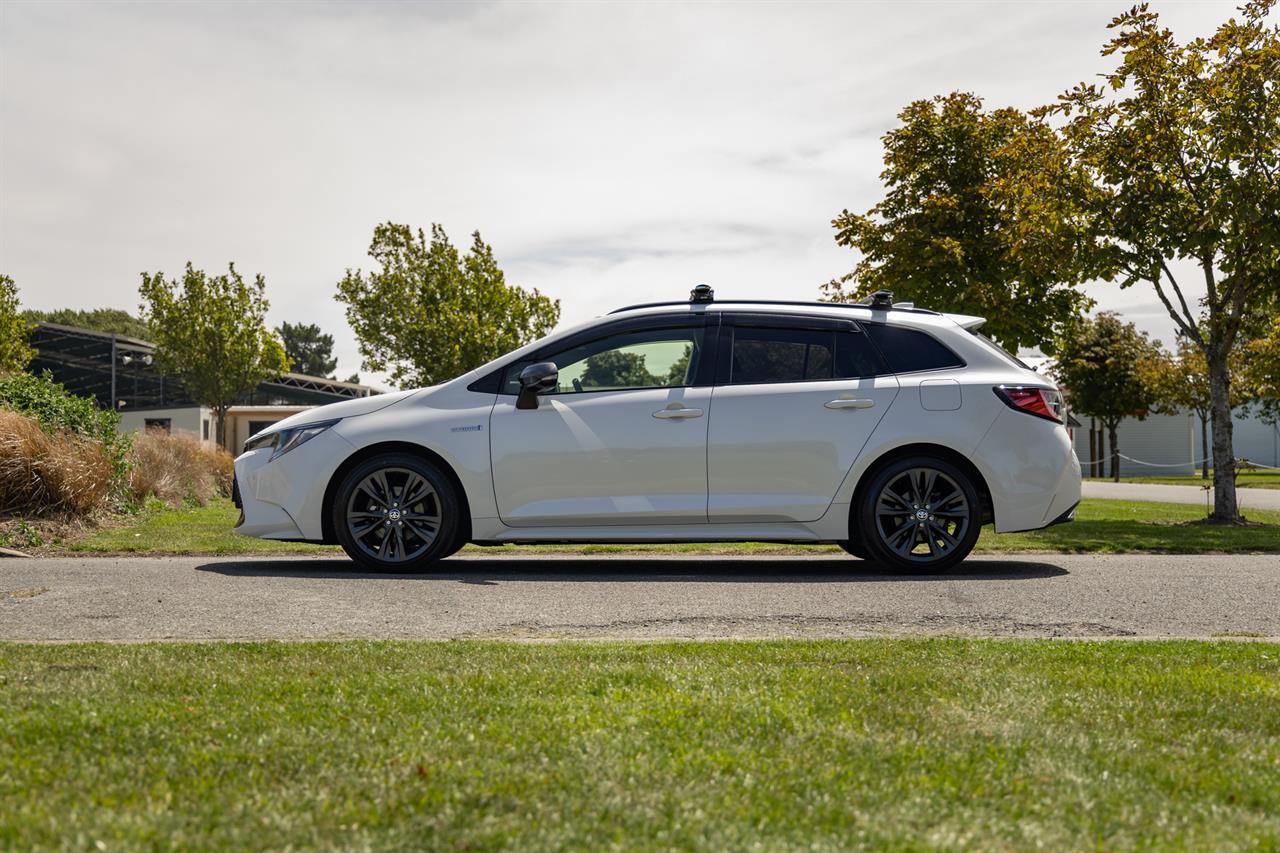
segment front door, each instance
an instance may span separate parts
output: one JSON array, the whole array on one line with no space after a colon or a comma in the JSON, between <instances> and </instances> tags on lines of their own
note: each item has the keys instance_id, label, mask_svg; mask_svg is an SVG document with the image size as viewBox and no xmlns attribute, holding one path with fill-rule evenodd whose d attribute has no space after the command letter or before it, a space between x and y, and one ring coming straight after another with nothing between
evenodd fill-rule
<instances>
[{"instance_id":1,"label":"front door","mask_svg":"<svg viewBox=\"0 0 1280 853\"><path fill-rule=\"evenodd\" d=\"M711 389L693 384L704 358L705 328L686 323L681 326L616 333L539 359L553 361L560 371L557 391L541 396L537 409L516 409L517 375L523 364L512 365L491 417L490 438L494 486L500 517L510 527L705 523L707 519L707 429Z\"/></svg>"},{"instance_id":2,"label":"front door","mask_svg":"<svg viewBox=\"0 0 1280 853\"><path fill-rule=\"evenodd\" d=\"M866 334L850 321L813 322L808 329L795 321L765 317L739 318L721 330L721 360L714 391L708 441L709 517L712 522L784 522L817 520L828 510L838 488L898 392L898 381L886 369Z\"/></svg>"}]
</instances>

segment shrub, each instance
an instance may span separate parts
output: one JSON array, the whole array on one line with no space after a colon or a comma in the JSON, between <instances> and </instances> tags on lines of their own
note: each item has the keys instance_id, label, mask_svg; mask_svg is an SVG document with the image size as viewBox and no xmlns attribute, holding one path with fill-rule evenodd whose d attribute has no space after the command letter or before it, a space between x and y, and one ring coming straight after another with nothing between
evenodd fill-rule
<instances>
[{"instance_id":1,"label":"shrub","mask_svg":"<svg viewBox=\"0 0 1280 853\"><path fill-rule=\"evenodd\" d=\"M152 430L133 435L134 462L131 475L131 493L140 502L152 496L172 505L188 502L203 504L216 495L229 496L233 472L233 461L230 454L210 443L201 442L193 436Z\"/></svg>"},{"instance_id":2,"label":"shrub","mask_svg":"<svg viewBox=\"0 0 1280 853\"><path fill-rule=\"evenodd\" d=\"M129 438L118 431L119 417L113 412L98 409L92 400L71 394L47 377L20 373L0 377L0 409L6 408L31 417L50 435L67 432L99 443L111 464L113 490L122 493L128 481L131 447Z\"/></svg>"},{"instance_id":3,"label":"shrub","mask_svg":"<svg viewBox=\"0 0 1280 853\"><path fill-rule=\"evenodd\" d=\"M35 418L0 408L0 512L37 514L60 511L84 514L97 509L112 493L116 478L116 466L106 446L98 440L66 430L47 431Z\"/></svg>"}]
</instances>

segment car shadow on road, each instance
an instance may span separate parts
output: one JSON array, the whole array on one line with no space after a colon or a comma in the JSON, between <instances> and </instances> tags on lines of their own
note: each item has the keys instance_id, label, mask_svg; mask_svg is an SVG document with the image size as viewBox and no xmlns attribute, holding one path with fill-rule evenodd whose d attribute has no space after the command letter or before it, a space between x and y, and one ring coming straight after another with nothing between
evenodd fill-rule
<instances>
[{"instance_id":1,"label":"car shadow on road","mask_svg":"<svg viewBox=\"0 0 1280 853\"><path fill-rule=\"evenodd\" d=\"M195 570L239 577L288 577L322 579L415 580L448 580L480 585L504 582L650 582L819 583L951 581L1013 581L1051 578L1069 574L1066 569L1048 562L1010 559L970 561L940 575L896 573L864 560L781 557L773 559L675 559L602 556L559 560L552 558L528 559L471 557L445 560L435 571L419 573L383 573L360 570L350 561L338 559L243 559L212 562L197 566Z\"/></svg>"}]
</instances>

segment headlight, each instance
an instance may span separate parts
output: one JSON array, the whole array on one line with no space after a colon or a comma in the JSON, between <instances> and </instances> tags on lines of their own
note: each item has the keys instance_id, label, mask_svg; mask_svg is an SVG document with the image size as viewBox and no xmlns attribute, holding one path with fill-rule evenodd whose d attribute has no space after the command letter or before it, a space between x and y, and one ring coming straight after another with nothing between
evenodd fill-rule
<instances>
[{"instance_id":1,"label":"headlight","mask_svg":"<svg viewBox=\"0 0 1280 853\"><path fill-rule=\"evenodd\" d=\"M243 445L246 452L265 447L274 448L269 461L274 460L305 443L338 423L337 419L273 431L253 436Z\"/></svg>"}]
</instances>

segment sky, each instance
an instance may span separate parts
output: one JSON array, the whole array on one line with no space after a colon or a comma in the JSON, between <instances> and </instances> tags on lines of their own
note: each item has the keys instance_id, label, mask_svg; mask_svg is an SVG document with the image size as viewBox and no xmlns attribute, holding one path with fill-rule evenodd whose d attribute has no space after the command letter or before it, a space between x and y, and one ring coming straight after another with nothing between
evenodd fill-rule
<instances>
[{"instance_id":1,"label":"sky","mask_svg":"<svg viewBox=\"0 0 1280 853\"><path fill-rule=\"evenodd\" d=\"M462 248L479 229L511 282L561 299L562 323L577 323L631 302L684 298L695 283L711 283L719 297L814 299L821 284L850 270L856 257L834 243L830 220L846 208L862 213L880 200L881 138L907 102L955 90L975 91L991 106L1034 107L1112 67L1099 53L1109 20L1132 4L1129 0L1052 2L650 3L115 3L0 0L0 271L16 280L24 307L136 308L141 271L179 274L187 261L212 272L234 261L239 272L266 276L270 322L314 322L335 336L339 377L360 369L360 356L334 289L347 268L371 268L367 250L375 224L392 220L426 228L438 222ZM1168 344L1173 323L1146 285L1125 290L1101 282L1088 288L1102 309L1115 309ZM1207 34L1234 12L1235 2L1155 2L1154 7L1180 40Z\"/></svg>"}]
</instances>

